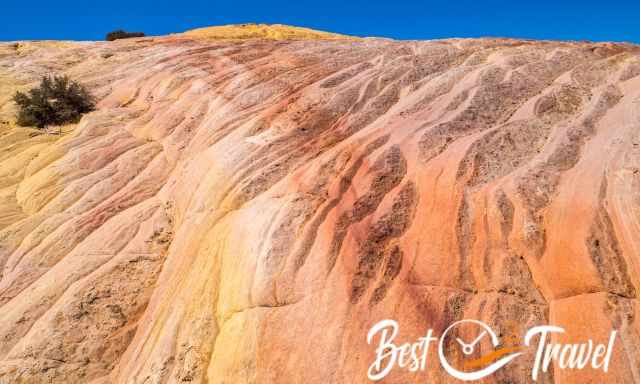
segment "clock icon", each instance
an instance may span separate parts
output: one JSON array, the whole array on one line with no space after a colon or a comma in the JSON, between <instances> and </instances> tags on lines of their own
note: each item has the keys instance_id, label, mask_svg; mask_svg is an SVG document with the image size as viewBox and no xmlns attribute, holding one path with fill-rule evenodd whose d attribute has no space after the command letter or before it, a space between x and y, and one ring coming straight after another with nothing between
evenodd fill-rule
<instances>
[{"instance_id":1,"label":"clock icon","mask_svg":"<svg viewBox=\"0 0 640 384\"><path fill-rule=\"evenodd\" d=\"M464 319L456 322L450 325L443 333L440 339L438 353L441 364L446 371L454 377L464 381L471 381L483 378L493 373L507 364L512 360L521 355L523 352L518 352L507 355L496 361L484 368L473 372L466 372L460 371L455 368L448 362L444 352L445 339L452 329L463 324L473 324L481 327L481 331L478 335L472 342L468 343L457 337L456 342L462 346L462 351L465 356L473 354L475 348L481 340L488 336L493 347L498 348L500 342L495 332L487 325L481 321L470 319Z\"/></svg>"}]
</instances>

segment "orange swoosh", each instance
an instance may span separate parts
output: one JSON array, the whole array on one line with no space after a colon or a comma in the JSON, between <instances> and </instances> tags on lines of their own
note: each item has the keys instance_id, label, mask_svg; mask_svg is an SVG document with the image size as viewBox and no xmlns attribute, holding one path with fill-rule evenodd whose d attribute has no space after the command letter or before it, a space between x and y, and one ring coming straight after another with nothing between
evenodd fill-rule
<instances>
[{"instance_id":1,"label":"orange swoosh","mask_svg":"<svg viewBox=\"0 0 640 384\"><path fill-rule=\"evenodd\" d=\"M481 357L475 360L468 361L464 363L464 369L474 368L485 365L490 362L496 360L504 355L517 351L521 350L524 348L515 346L517 347L507 347L496 350L491 353Z\"/></svg>"}]
</instances>

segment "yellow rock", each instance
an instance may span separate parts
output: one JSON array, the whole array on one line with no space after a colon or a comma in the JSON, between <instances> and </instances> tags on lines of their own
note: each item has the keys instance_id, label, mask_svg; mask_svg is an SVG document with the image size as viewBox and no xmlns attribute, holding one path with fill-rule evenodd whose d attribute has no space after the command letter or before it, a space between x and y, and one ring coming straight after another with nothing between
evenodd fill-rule
<instances>
[{"instance_id":1,"label":"yellow rock","mask_svg":"<svg viewBox=\"0 0 640 384\"><path fill-rule=\"evenodd\" d=\"M184 33L184 35L201 38L214 39L260 39L283 40L303 39L308 40L323 39L327 40L342 39L358 39L356 37L315 30L307 28L276 24L237 24L233 25L227 25L201 28L188 31Z\"/></svg>"}]
</instances>

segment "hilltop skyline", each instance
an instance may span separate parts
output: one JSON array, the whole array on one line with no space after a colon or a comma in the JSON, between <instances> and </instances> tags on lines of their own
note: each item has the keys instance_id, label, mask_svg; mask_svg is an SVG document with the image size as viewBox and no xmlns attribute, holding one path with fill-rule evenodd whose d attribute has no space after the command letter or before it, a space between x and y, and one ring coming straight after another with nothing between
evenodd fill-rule
<instances>
[{"instance_id":1,"label":"hilltop skyline","mask_svg":"<svg viewBox=\"0 0 640 384\"><path fill-rule=\"evenodd\" d=\"M201 0L183 0L177 8L176 3L166 0L113 1L93 4L89 7L77 0L67 0L60 2L12 2L3 7L4 19L0 29L0 41L52 39L57 40L102 40L107 32L118 29L144 32L148 35L164 35L206 26L247 23L285 24L350 35L394 38L399 40L482 37L501 37L531 39L608 41L640 43L640 31L637 27L637 17L640 13L640 3L623 2L608 2L607 6L594 2L559 2L543 1L532 4L507 4L494 0L481 3L467 0L446 3L403 0L393 2L371 1L341 2L334 0L322 2L300 1L295 3L278 0L267 2L247 1L241 7L230 2L213 2Z\"/></svg>"}]
</instances>

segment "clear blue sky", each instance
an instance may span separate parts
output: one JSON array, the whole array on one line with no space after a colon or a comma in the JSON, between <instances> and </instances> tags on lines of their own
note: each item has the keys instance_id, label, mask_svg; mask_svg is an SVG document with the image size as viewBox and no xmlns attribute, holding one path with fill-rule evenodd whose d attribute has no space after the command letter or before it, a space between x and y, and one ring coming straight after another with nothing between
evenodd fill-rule
<instances>
[{"instance_id":1,"label":"clear blue sky","mask_svg":"<svg viewBox=\"0 0 640 384\"><path fill-rule=\"evenodd\" d=\"M435 38L496 36L541 39L612 41L627 41L640 43L640 0L630 1L561 1L526 1L522 0L494 1L446 0L442 1L414 0L359 1L339 0L288 0L238 1L180 0L3 0L0 9L0 40L47 39L102 40L106 32L120 28L132 31L143 31L149 35L158 35L182 31L203 26L251 22L288 24L361 36L380 36L401 39L431 39Z\"/></svg>"}]
</instances>

